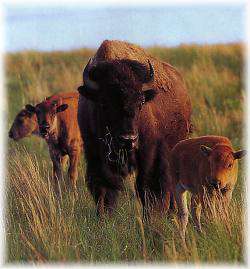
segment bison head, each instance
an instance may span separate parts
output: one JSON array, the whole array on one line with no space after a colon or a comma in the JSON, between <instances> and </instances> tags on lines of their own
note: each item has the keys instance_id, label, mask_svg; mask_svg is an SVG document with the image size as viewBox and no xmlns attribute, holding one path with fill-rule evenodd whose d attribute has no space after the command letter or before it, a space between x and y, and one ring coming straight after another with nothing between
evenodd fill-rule
<instances>
[{"instance_id":1,"label":"bison head","mask_svg":"<svg viewBox=\"0 0 250 269\"><path fill-rule=\"evenodd\" d=\"M56 127L56 114L65 110L68 108L68 104L61 104L60 106L60 100L55 100L51 101L49 100L45 100L45 101L39 104L34 107L30 105L26 105L26 109L31 112L31 111L35 112L37 117L39 128L40 134L43 138L48 139L49 135L53 133Z\"/></svg>"},{"instance_id":2,"label":"bison head","mask_svg":"<svg viewBox=\"0 0 250 269\"><path fill-rule=\"evenodd\" d=\"M99 62L94 65L91 59L83 71L84 86L79 87L78 90L80 94L96 103L99 107L101 112L101 123L103 124L103 128L108 128L116 145L120 149L122 148L130 151L137 147L138 140L138 121L140 113L144 105L155 97L156 93L155 89L149 89L149 83L153 81L154 77L154 71L150 62L147 66L137 61L129 60L114 60Z\"/></svg>"},{"instance_id":3,"label":"bison head","mask_svg":"<svg viewBox=\"0 0 250 269\"><path fill-rule=\"evenodd\" d=\"M28 136L34 133L38 132L38 126L36 114L33 112L31 112L26 109L22 109L17 115L15 118L13 123L9 131L9 137L15 140L18 140Z\"/></svg>"},{"instance_id":4,"label":"bison head","mask_svg":"<svg viewBox=\"0 0 250 269\"><path fill-rule=\"evenodd\" d=\"M233 177L237 171L237 159L241 158L246 154L246 150L240 150L236 152L233 152L231 147L222 144L218 144L212 148L210 148L204 145L200 147L202 152L208 159L210 167L210 175L207 179L209 184L214 188L218 190L222 190L227 187L228 183L230 183Z\"/></svg>"}]
</instances>

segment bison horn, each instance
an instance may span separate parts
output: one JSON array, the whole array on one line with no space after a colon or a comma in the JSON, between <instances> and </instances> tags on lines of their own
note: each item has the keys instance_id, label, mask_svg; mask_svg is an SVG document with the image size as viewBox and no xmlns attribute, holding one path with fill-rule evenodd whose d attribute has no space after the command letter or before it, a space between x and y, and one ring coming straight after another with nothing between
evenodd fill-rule
<instances>
[{"instance_id":1,"label":"bison horn","mask_svg":"<svg viewBox=\"0 0 250 269\"><path fill-rule=\"evenodd\" d=\"M143 88L142 86L143 91L147 90L153 87L151 86L153 85L147 85L150 84L154 79L154 70L152 65L148 59L149 69L149 76L147 76L144 83L143 84Z\"/></svg>"},{"instance_id":2,"label":"bison horn","mask_svg":"<svg viewBox=\"0 0 250 269\"><path fill-rule=\"evenodd\" d=\"M89 78L89 71L90 67L93 62L93 60L91 57L84 69L83 74L83 79L84 83L86 86L87 87L94 90L98 90L99 88L98 84L94 81Z\"/></svg>"},{"instance_id":3,"label":"bison horn","mask_svg":"<svg viewBox=\"0 0 250 269\"><path fill-rule=\"evenodd\" d=\"M154 70L152 65L150 61L148 59L149 68L150 72L149 76L149 80L146 82L150 82L154 80Z\"/></svg>"}]
</instances>

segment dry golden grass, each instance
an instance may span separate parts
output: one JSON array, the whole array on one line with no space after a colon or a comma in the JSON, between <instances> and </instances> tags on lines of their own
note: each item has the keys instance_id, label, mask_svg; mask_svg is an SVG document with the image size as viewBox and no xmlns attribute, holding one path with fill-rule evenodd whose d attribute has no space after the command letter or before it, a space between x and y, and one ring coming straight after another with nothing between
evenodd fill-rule
<instances>
[{"instance_id":1,"label":"dry golden grass","mask_svg":"<svg viewBox=\"0 0 250 269\"><path fill-rule=\"evenodd\" d=\"M114 216L100 221L96 218L94 203L84 183L85 163L83 159L79 168L78 198L71 194L62 181L61 188L61 197L55 197L51 184L51 166L46 145L40 138L32 137L16 143L9 140L8 149L8 169L6 195L7 207L6 216L7 262L51 262L55 261L66 262L105 262L136 261L155 262L234 263L244 263L244 227L245 199L244 186L245 178L243 164L240 165L239 179L233 197L229 212L225 214L222 208L218 208L215 214L203 213L202 218L202 226L204 233L200 235L194 230L191 218L187 230L187 251L183 246L178 231L178 224L176 216L156 216L148 223L142 222L140 206L129 188L121 195ZM151 54L176 66L183 75L189 90L193 106L193 115L192 120L195 127L193 136L208 134L226 135L231 139L236 150L244 146L243 132L245 92L242 80L243 58L242 46L238 44L232 45L200 46L182 46L175 48L153 48L147 49ZM9 125L23 105L30 102L34 103L55 92L75 90L82 80L81 70L94 51L84 49L79 51L46 53L32 52L18 53L6 56L6 78L9 107Z\"/></svg>"}]
</instances>

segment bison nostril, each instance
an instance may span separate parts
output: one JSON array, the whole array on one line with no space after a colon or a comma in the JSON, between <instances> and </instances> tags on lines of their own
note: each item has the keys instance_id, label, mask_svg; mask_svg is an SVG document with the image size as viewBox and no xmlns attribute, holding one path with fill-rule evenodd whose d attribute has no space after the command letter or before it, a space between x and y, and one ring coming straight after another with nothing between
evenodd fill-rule
<instances>
[{"instance_id":1,"label":"bison nostril","mask_svg":"<svg viewBox=\"0 0 250 269\"><path fill-rule=\"evenodd\" d=\"M121 141L132 141L133 142L137 140L138 136L139 135L120 135L119 138Z\"/></svg>"},{"instance_id":2,"label":"bison nostril","mask_svg":"<svg viewBox=\"0 0 250 269\"><path fill-rule=\"evenodd\" d=\"M138 139L138 135L121 135L118 137L119 141L119 142L121 146L126 148L129 149L133 149L135 147L137 139Z\"/></svg>"}]
</instances>

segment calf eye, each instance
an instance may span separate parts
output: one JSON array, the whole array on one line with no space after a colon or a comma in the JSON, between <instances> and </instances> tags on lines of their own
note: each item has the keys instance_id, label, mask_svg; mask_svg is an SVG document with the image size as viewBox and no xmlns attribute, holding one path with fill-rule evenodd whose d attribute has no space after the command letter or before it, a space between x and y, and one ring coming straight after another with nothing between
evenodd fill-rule
<instances>
[{"instance_id":1,"label":"calf eye","mask_svg":"<svg viewBox=\"0 0 250 269\"><path fill-rule=\"evenodd\" d=\"M231 162L229 165L228 163L228 168L233 168L231 167L233 166Z\"/></svg>"}]
</instances>

